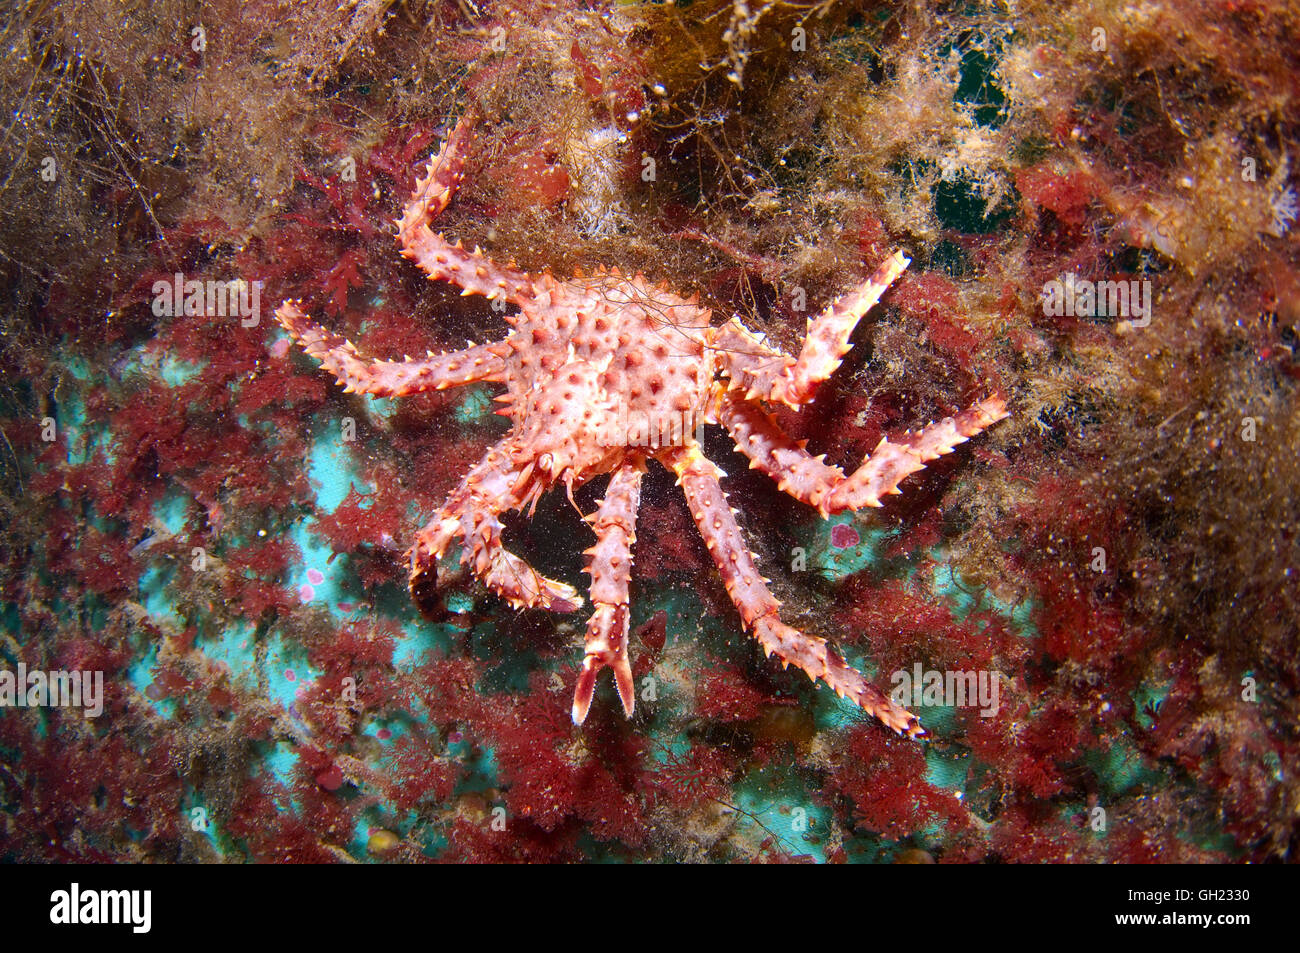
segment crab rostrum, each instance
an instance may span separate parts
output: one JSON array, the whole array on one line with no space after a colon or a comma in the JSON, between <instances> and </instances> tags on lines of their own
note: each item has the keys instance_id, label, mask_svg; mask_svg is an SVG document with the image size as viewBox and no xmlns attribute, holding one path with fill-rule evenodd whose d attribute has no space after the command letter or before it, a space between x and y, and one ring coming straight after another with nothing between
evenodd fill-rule
<instances>
[{"instance_id":1,"label":"crab rostrum","mask_svg":"<svg viewBox=\"0 0 1300 953\"><path fill-rule=\"evenodd\" d=\"M783 433L763 403L800 408L839 366L856 324L910 262L896 251L868 279L811 320L797 359L774 348L735 317L714 326L708 308L615 270L564 280L505 267L432 231L429 223L446 208L461 179L474 121L466 115L432 159L397 225L402 253L434 279L447 280L468 293L503 299L519 308L506 318L513 331L503 340L415 360L387 361L362 357L350 342L310 321L296 302L286 301L276 312L279 323L350 392L395 397L482 381L505 385L498 400L513 426L464 477L434 518L418 533L409 553L411 595L420 603L436 583L436 562L458 538L464 542L461 558L486 585L514 606L573 612L583 603L573 587L541 575L503 545L503 513L534 508L541 495L561 483L569 493L595 476L610 475L604 498L587 517L597 541L587 550L592 612L572 710L576 724L586 719L598 671L610 666L624 710L632 715L635 695L628 649L630 573L642 474L651 458L675 472L696 525L744 624L768 655L797 666L899 733L924 735L917 717L894 703L848 664L827 642L786 625L744 539L718 479L725 475L701 453L696 433L702 423L723 425L746 457L791 496L826 515L880 505L904 478L1007 415L998 395L898 440L883 439L860 468L847 475Z\"/></svg>"}]
</instances>

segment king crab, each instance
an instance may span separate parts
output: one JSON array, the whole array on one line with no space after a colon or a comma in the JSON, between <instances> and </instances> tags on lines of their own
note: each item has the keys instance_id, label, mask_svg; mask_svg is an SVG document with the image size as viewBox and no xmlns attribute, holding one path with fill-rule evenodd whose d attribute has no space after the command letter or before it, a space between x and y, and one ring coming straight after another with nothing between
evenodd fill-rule
<instances>
[{"instance_id":1,"label":"king crab","mask_svg":"<svg viewBox=\"0 0 1300 953\"><path fill-rule=\"evenodd\" d=\"M740 617L766 652L802 669L894 730L915 737L925 734L916 716L894 703L848 664L824 639L808 636L781 622L778 606L745 543L718 479L724 474L702 454L694 432L699 423L722 424L752 465L776 480L779 488L824 515L875 506L906 477L1005 416L1005 403L996 395L895 442L884 438L857 470L847 475L783 433L761 402L798 408L812 401L818 385L838 368L856 324L910 262L894 252L871 277L811 321L797 359L773 348L735 317L714 327L709 310L636 277L609 270L564 281L503 266L432 231L429 223L446 208L461 180L474 120L465 116L432 159L397 224L402 253L434 279L448 280L468 294L504 299L520 309L506 318L513 330L503 340L415 360L389 361L365 359L347 340L310 321L295 301L286 301L275 311L279 323L350 392L395 397L482 381L504 384L500 413L511 418L511 429L465 476L434 518L418 533L409 554L411 596L421 605L436 583L436 564L457 537L465 542L461 558L486 585L514 606L574 612L583 600L571 586L543 576L503 546L501 514L534 508L541 495L562 482L568 492L602 473L610 475L604 498L586 519L597 540L587 551L593 612L586 627L586 649L571 712L575 724L586 720L599 670L609 666L627 716L633 713L635 695L628 650L630 571L641 480L650 458L676 473L694 520Z\"/></svg>"}]
</instances>

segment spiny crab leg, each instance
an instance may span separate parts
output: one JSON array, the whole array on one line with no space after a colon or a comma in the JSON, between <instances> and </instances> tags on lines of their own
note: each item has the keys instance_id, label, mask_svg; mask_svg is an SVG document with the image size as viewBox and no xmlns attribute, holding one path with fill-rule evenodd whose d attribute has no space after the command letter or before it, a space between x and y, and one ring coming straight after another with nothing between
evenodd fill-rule
<instances>
[{"instance_id":1,"label":"spiny crab leg","mask_svg":"<svg viewBox=\"0 0 1300 953\"><path fill-rule=\"evenodd\" d=\"M732 387L743 389L747 399L761 398L796 408L811 401L818 385L833 374L850 348L849 339L859 320L879 301L880 297L911 262L901 252L895 251L872 276L852 291L835 300L815 319L809 321L806 336L797 360L769 346L735 317L712 332L711 345L717 350L721 372L731 378Z\"/></svg>"},{"instance_id":2,"label":"spiny crab leg","mask_svg":"<svg viewBox=\"0 0 1300 953\"><path fill-rule=\"evenodd\" d=\"M795 664L815 680L821 679L841 697L845 697L895 731L915 738L926 734L915 715L898 706L851 667L822 639L804 634L780 622L779 605L760 576L719 483L720 471L692 445L661 453L659 459L676 472L696 524L745 626L750 629L768 656L775 653L784 665Z\"/></svg>"},{"instance_id":3,"label":"spiny crab leg","mask_svg":"<svg viewBox=\"0 0 1300 953\"><path fill-rule=\"evenodd\" d=\"M823 456L814 457L783 431L773 418L761 408L740 399L734 392L720 396L717 412L717 421L727 428L739 450L751 459L751 465L775 479L780 490L820 511L823 517L848 510L881 506L881 496L897 493L900 481L1008 415L1004 401L998 394L988 397L956 415L931 424L894 442L884 437L859 468L847 477L839 467L826 464Z\"/></svg>"},{"instance_id":4,"label":"spiny crab leg","mask_svg":"<svg viewBox=\"0 0 1300 953\"><path fill-rule=\"evenodd\" d=\"M591 576L590 597L595 609L586 629L586 652L575 692L572 715L575 724L583 724L593 696L597 673L607 665L614 670L616 686L626 714L630 718L634 710L635 692L628 652L629 592L636 515L639 505L643 462L634 458L622 464L612 475L605 496L594 514L586 518L597 535L597 543L584 552L591 558L587 571Z\"/></svg>"},{"instance_id":5,"label":"spiny crab leg","mask_svg":"<svg viewBox=\"0 0 1300 953\"><path fill-rule=\"evenodd\" d=\"M432 231L428 223L446 209L463 176L466 153L476 119L472 112L463 116L426 167L425 175L417 181L415 191L402 216L396 223L403 256L413 261L432 279L448 280L462 289L462 295L478 294L493 298L500 296L514 302L533 296L533 284L528 275L497 265L477 248L467 252L460 242L451 243L441 234Z\"/></svg>"},{"instance_id":6,"label":"spiny crab leg","mask_svg":"<svg viewBox=\"0 0 1300 953\"><path fill-rule=\"evenodd\" d=\"M333 374L346 391L384 397L402 396L480 381L499 382L505 379L505 363L492 348L500 345L480 345L457 351L436 355L430 354L424 360L407 358L401 361L372 360L361 355L350 341L318 325L302 312L298 302L286 301L274 312L278 322L301 346L306 353L319 361L326 370Z\"/></svg>"},{"instance_id":7,"label":"spiny crab leg","mask_svg":"<svg viewBox=\"0 0 1300 953\"><path fill-rule=\"evenodd\" d=\"M433 519L419 532L409 553L410 567L409 586L417 600L426 587L424 575L435 570L437 561L457 537L464 539L467 547L461 558L485 584L516 608L542 608L558 612L571 612L581 607L583 600L573 587L541 575L524 560L504 548L499 514L518 509L522 501L511 489L519 477L505 449L505 440L490 449L470 471Z\"/></svg>"}]
</instances>

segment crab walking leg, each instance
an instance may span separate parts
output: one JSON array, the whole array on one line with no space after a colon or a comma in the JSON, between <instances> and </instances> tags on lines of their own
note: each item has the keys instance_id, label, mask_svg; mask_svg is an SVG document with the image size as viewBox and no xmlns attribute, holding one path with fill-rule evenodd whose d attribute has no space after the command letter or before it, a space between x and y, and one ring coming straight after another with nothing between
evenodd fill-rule
<instances>
[{"instance_id":1,"label":"crab walking leg","mask_svg":"<svg viewBox=\"0 0 1300 953\"><path fill-rule=\"evenodd\" d=\"M903 479L1008 415L1002 397L993 395L954 416L945 418L895 442L884 437L863 464L848 477L839 467L824 463L824 456L814 457L783 431L773 418L762 409L727 393L719 401L717 419L729 431L738 449L751 459L750 467L759 469L777 481L778 489L828 515L867 506L879 508L882 495L899 493L898 485Z\"/></svg>"},{"instance_id":2,"label":"crab walking leg","mask_svg":"<svg viewBox=\"0 0 1300 953\"><path fill-rule=\"evenodd\" d=\"M715 330L710 344L718 351L722 372L732 379L733 387L745 388L747 399L759 397L796 408L811 401L819 384L833 374L850 348L849 339L859 321L878 301L911 261L897 250L858 288L832 302L820 316L809 322L805 340L797 360L772 348L735 318Z\"/></svg>"},{"instance_id":3,"label":"crab walking leg","mask_svg":"<svg viewBox=\"0 0 1300 953\"><path fill-rule=\"evenodd\" d=\"M628 651L629 590L636 515L639 507L642 466L640 459L623 463L612 475L604 498L593 515L587 518L597 536L596 544L584 552L592 558L586 571L592 576L590 595L595 610L587 625L585 656L575 692L572 714L574 724L582 724L588 713L598 673L605 665L613 668L617 690L627 716L631 717L634 711L635 693Z\"/></svg>"},{"instance_id":4,"label":"crab walking leg","mask_svg":"<svg viewBox=\"0 0 1300 953\"><path fill-rule=\"evenodd\" d=\"M503 441L490 449L450 496L437 515L419 532L409 554L410 564L409 587L419 603L419 594L427 590L426 574L436 570L436 563L456 537L464 539L467 547L461 558L486 585L516 608L542 608L559 612L575 611L584 602L573 587L542 575L503 546L500 514L519 508L522 502L511 489L519 475L511 465Z\"/></svg>"},{"instance_id":5,"label":"crab walking leg","mask_svg":"<svg viewBox=\"0 0 1300 953\"><path fill-rule=\"evenodd\" d=\"M824 639L806 635L780 622L779 604L767 588L742 537L718 480L722 473L692 445L664 453L659 458L676 472L695 522L745 626L752 631L767 655L777 654L784 665L795 664L815 680L819 678L838 694L854 703L892 729L914 738L925 734L916 716L895 704L846 663Z\"/></svg>"},{"instance_id":6,"label":"crab walking leg","mask_svg":"<svg viewBox=\"0 0 1300 953\"><path fill-rule=\"evenodd\" d=\"M301 346L308 355L318 360L326 370L333 374L346 391L385 397L402 396L480 381L500 382L504 380L506 372L504 361L493 350L497 345L479 345L466 349L420 359L396 361L371 360L362 356L351 342L315 323L301 311L298 302L286 301L274 312L278 322Z\"/></svg>"},{"instance_id":7,"label":"crab walking leg","mask_svg":"<svg viewBox=\"0 0 1300 953\"><path fill-rule=\"evenodd\" d=\"M461 118L437 154L432 157L400 219L396 223L403 256L415 262L433 280L447 280L462 288L462 295L477 293L492 298L503 295L507 300L515 301L532 296L532 284L527 275L497 265L478 249L466 251L460 242L451 243L441 234L434 233L429 225L448 205L464 174L465 157L475 120L471 113Z\"/></svg>"}]
</instances>

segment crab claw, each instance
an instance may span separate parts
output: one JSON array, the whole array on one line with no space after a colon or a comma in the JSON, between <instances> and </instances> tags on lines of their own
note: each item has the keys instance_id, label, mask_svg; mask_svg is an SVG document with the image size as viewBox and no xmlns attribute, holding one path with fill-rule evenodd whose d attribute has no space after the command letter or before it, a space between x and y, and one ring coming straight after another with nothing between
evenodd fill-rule
<instances>
[{"instance_id":1,"label":"crab claw","mask_svg":"<svg viewBox=\"0 0 1300 953\"><path fill-rule=\"evenodd\" d=\"M626 715L630 718L634 711L635 696L634 683L627 651L628 623L626 606L603 604L598 606L588 623L586 653L576 686L572 714L573 723L580 725L585 721L591 704L597 676L601 668L608 666L614 670L616 687Z\"/></svg>"}]
</instances>

